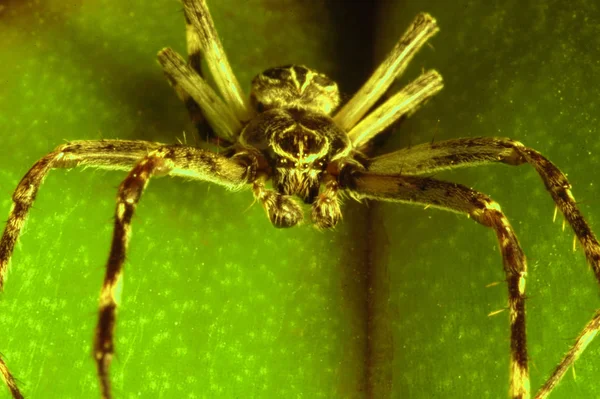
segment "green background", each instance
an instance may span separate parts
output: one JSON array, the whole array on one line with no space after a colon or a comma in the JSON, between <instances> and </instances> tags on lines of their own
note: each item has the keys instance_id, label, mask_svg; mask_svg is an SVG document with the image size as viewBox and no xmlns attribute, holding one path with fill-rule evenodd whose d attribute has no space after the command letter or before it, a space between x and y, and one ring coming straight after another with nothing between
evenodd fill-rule
<instances>
[{"instance_id":1,"label":"green background","mask_svg":"<svg viewBox=\"0 0 600 399\"><path fill-rule=\"evenodd\" d=\"M506 305L506 285L485 286L504 279L494 233L460 215L396 204L356 204L346 201L343 223L334 231L318 232L308 224L289 230L274 229L248 191L233 193L211 185L164 178L152 180L135 217L117 330L117 353L112 372L116 398L388 398L505 398L508 378L508 324L506 312L490 318L487 314ZM508 136L540 150L568 174L574 193L592 226L600 226L597 119L600 73L600 12L593 1L504 1L390 1L377 4L289 0L210 1L210 7L234 69L246 90L253 75L276 64L303 63L338 79L344 94L351 94L396 41L419 10L436 16L441 30L415 59L400 83L413 79L423 68L440 70L446 89L390 137L389 149L421 142L471 136ZM189 142L195 140L185 110L165 81L154 55L165 45L184 52L184 28L181 6L175 1L12 1L0 1L0 213L8 214L11 194L21 177L38 158L66 140L112 138L173 142L185 132ZM98 393L91 348L99 292L109 245L116 188L125 174L87 170L53 171L41 190L13 260L5 291L0 301L0 349L29 398L96 398ZM533 169L494 166L444 173L438 177L464 183L488 194L500 203L513 225L529 258L528 323L532 391L540 386L599 305L598 288L581 252L572 253L572 232L561 230L561 218L552 224L553 203ZM593 342L555 392L551 398L599 398L600 344Z\"/></svg>"}]
</instances>

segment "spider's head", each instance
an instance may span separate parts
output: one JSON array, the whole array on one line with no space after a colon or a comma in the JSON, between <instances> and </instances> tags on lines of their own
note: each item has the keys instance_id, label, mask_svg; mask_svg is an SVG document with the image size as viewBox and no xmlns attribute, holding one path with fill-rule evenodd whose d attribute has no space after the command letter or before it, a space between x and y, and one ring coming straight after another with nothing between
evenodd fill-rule
<instances>
[{"instance_id":1,"label":"spider's head","mask_svg":"<svg viewBox=\"0 0 600 399\"><path fill-rule=\"evenodd\" d=\"M294 108L316 112L328 115L340 104L340 94L336 83L325 75L303 66L291 65L267 69L252 80L251 99L255 109L259 112L275 108Z\"/></svg>"},{"instance_id":2,"label":"spider's head","mask_svg":"<svg viewBox=\"0 0 600 399\"><path fill-rule=\"evenodd\" d=\"M328 138L309 129L302 125L296 125L294 129L279 130L275 133L270 145L274 168L273 185L280 193L288 195L297 195L307 203L312 203L319 192L322 173L326 167L330 157L331 143Z\"/></svg>"},{"instance_id":3,"label":"spider's head","mask_svg":"<svg viewBox=\"0 0 600 399\"><path fill-rule=\"evenodd\" d=\"M263 131L268 140L268 156L271 160L273 185L276 190L285 195L296 195L303 199L305 203L312 203L318 194L324 173L330 162L348 154L351 149L351 145L347 135L337 127L329 117L321 114L308 111L290 109L284 110L274 109L260 114L268 119L269 123Z\"/></svg>"},{"instance_id":4,"label":"spider's head","mask_svg":"<svg viewBox=\"0 0 600 399\"><path fill-rule=\"evenodd\" d=\"M319 192L322 180L329 163L349 154L352 149L352 145L347 134L337 126L329 116L312 110L297 108L281 108L275 107L257 114L244 128L238 140L239 145L260 151L270 166L268 174L272 179L273 187L281 194L300 197L306 203L313 203Z\"/></svg>"}]
</instances>

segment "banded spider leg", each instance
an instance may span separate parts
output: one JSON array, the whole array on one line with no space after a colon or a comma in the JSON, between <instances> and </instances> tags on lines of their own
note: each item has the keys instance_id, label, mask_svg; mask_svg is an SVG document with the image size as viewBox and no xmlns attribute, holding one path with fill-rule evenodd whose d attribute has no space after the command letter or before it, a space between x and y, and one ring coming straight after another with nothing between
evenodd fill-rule
<instances>
[{"instance_id":1,"label":"banded spider leg","mask_svg":"<svg viewBox=\"0 0 600 399\"><path fill-rule=\"evenodd\" d=\"M358 197L429 205L447 210L466 214L478 222L495 230L500 244L508 286L511 334L511 372L510 395L514 398L529 398L530 391L525 322L525 279L527 275L526 261L514 232L498 205L482 194L461 185L418 176L435 173L440 170L462 167L469 167L498 162L514 166L528 163L534 167L557 206L571 226L599 283L600 279L600 245L581 213L571 192L571 186L566 177L557 167L538 152L509 138L478 138L460 139L424 144L400 150L373 158L365 171L356 171L347 177L348 189ZM584 328L571 348L561 361L554 372L536 394L536 398L544 398L548 395L587 346L600 329L600 310Z\"/></svg>"}]
</instances>

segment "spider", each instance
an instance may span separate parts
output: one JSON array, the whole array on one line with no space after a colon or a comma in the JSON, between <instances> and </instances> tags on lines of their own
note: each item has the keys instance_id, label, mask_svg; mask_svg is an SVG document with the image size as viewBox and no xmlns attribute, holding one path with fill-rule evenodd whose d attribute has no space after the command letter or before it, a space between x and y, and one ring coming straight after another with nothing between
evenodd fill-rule
<instances>
[{"instance_id":1,"label":"spider","mask_svg":"<svg viewBox=\"0 0 600 399\"><path fill-rule=\"evenodd\" d=\"M168 48L160 52L159 59L169 80L186 105L194 122L207 119L219 141L230 145L221 152L215 153L189 146L114 140L74 142L63 145L36 163L19 184L13 197L15 201L0 246L0 284L4 279L7 265L27 212L46 173L52 168L84 166L130 171L119 190L115 219L115 230L100 302L100 313L94 348L103 396L110 397L109 367L113 351L113 333L117 303L116 298L129 236L130 219L150 176L169 175L212 182L231 188L249 187L275 227L290 227L300 222L304 216L295 196L312 206L311 219L320 228L333 228L342 217L338 197L343 191L355 198L418 203L467 214L476 221L494 230L499 240L507 276L511 325L511 397L527 397L529 392L524 311L526 264L516 236L498 205L486 196L466 187L424 176L438 170L494 162L516 165L528 162L537 170L559 208L573 227L597 276L599 255L597 242L578 210L565 177L556 167L534 150L508 139L491 138L461 139L422 145L371 158L362 151L368 142L403 116L409 115L442 88L441 77L434 71L427 72L379 106L372 109L424 42L438 30L434 19L426 14L420 14L386 59L358 93L340 109L336 84L326 76L303 66L287 66L269 69L255 78L249 103L228 65L204 1L184 1L188 25L188 63ZM598 313L585 328L571 350L538 394L547 395L587 344L589 337L598 330ZM200 53L207 61L222 100L204 82L199 71ZM1 370L14 397L21 396L5 364L1 362ZM274 189L265 186L271 180Z\"/></svg>"}]
</instances>

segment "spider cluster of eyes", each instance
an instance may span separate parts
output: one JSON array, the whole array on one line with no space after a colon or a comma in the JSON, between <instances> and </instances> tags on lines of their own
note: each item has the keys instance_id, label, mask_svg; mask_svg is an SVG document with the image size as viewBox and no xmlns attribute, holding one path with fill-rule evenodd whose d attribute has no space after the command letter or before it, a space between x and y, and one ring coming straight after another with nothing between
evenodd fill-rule
<instances>
[{"instance_id":1,"label":"spider cluster of eyes","mask_svg":"<svg viewBox=\"0 0 600 399\"><path fill-rule=\"evenodd\" d=\"M303 169L305 170L311 168L321 170L325 167L325 163L324 161L320 161L313 163L315 164L301 163L299 164L285 158L281 158L277 160L277 166L280 167L290 167L294 166L297 168ZM299 152L295 155L300 156Z\"/></svg>"}]
</instances>

